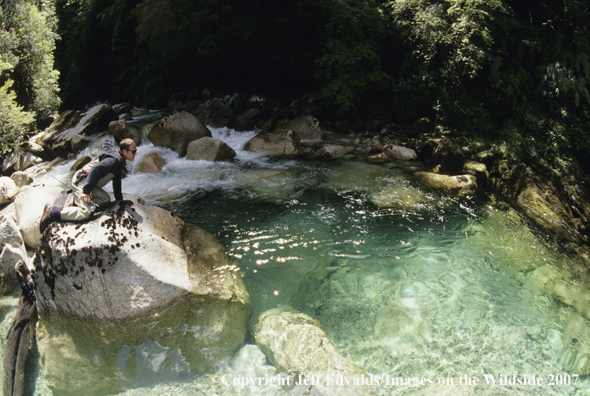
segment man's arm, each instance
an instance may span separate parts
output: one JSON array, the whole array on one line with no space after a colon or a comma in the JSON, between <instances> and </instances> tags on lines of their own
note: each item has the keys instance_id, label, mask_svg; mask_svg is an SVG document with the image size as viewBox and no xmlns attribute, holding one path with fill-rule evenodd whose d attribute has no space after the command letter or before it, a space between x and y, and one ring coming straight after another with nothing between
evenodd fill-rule
<instances>
[{"instance_id":1,"label":"man's arm","mask_svg":"<svg viewBox=\"0 0 590 396\"><path fill-rule=\"evenodd\" d=\"M99 181L104 177L111 173L115 175L119 174L119 189L120 187L120 171L119 167L115 158L111 157L106 157L95 165L91 170L88 175L84 184L83 189L83 194L90 194Z\"/></svg>"}]
</instances>

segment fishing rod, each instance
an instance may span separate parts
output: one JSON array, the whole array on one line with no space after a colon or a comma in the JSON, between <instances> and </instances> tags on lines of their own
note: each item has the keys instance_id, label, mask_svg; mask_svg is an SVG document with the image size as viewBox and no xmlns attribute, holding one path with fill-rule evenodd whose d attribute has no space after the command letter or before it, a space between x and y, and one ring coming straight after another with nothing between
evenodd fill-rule
<instances>
[{"instance_id":1,"label":"fishing rod","mask_svg":"<svg viewBox=\"0 0 590 396\"><path fill-rule=\"evenodd\" d=\"M57 181L68 189L67 192L68 194L72 192L72 191L69 186L65 184L65 183L58 179L54 176L49 173L49 171L40 167L36 164L33 161L32 163L36 168L45 173L52 178Z\"/></svg>"},{"instance_id":2,"label":"fishing rod","mask_svg":"<svg viewBox=\"0 0 590 396\"><path fill-rule=\"evenodd\" d=\"M73 191L70 187L54 176L49 173L48 170L44 169L40 167L36 164L32 163L36 168L45 173L61 184L66 187L67 191L65 192L68 194L72 193ZM93 213L99 208L99 206L92 202L88 203L87 204L88 208L92 214Z\"/></svg>"}]
</instances>

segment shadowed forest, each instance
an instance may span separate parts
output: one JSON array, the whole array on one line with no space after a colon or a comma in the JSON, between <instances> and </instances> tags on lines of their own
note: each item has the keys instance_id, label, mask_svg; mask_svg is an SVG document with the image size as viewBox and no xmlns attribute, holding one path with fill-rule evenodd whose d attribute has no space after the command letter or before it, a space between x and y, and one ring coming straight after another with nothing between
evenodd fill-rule
<instances>
[{"instance_id":1,"label":"shadowed forest","mask_svg":"<svg viewBox=\"0 0 590 396\"><path fill-rule=\"evenodd\" d=\"M214 96L236 93L267 95L277 100L289 100L306 95L314 98L312 111L322 115L321 119L361 130L378 130L387 123L410 125L425 117L440 128L472 137L480 136L522 147L529 155L540 158L550 154L575 159L585 167L590 147L588 124L590 117L590 8L585 0L502 1L498 0L322 0L275 1L145 0L3 0L0 4L0 94L3 154L9 151L19 137L46 127L59 109L82 108L98 101L124 102L151 108L162 107L175 95L197 95L207 88Z\"/></svg>"}]
</instances>

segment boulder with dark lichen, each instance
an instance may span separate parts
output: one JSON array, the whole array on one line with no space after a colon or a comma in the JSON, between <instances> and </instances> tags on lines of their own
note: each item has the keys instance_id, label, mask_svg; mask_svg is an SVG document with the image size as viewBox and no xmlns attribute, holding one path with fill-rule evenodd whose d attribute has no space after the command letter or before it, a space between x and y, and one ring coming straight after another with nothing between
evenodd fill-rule
<instances>
[{"instance_id":1,"label":"boulder with dark lichen","mask_svg":"<svg viewBox=\"0 0 590 396\"><path fill-rule=\"evenodd\" d=\"M99 394L118 392L124 384L135 382L136 370L132 369L146 353L158 353L164 359L181 359L186 370L195 373L207 372L225 359L231 357L244 341L251 309L249 295L241 278L237 276L238 263L229 258L225 249L213 236L196 226L186 224L165 210L136 202L118 201L100 215L84 223L51 223L35 256L35 278L41 322L39 328L39 347L45 383L59 395Z\"/></svg>"}]
</instances>

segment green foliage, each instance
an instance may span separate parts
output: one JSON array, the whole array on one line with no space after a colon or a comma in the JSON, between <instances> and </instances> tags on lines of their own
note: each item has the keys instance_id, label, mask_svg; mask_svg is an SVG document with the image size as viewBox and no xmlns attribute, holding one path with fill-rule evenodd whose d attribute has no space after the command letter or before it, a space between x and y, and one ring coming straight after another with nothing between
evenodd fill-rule
<instances>
[{"instance_id":1,"label":"green foliage","mask_svg":"<svg viewBox=\"0 0 590 396\"><path fill-rule=\"evenodd\" d=\"M329 21L326 27L327 42L324 48L322 56L315 62L317 69L314 76L321 82L320 97L324 102L337 109L338 113L342 114L352 111L368 94L390 89L393 81L391 77L383 71L381 55L382 50L380 42L386 35L384 20L382 15L375 2L371 1L349 0L332 0L326 5Z\"/></svg>"},{"instance_id":2,"label":"green foliage","mask_svg":"<svg viewBox=\"0 0 590 396\"><path fill-rule=\"evenodd\" d=\"M53 10L53 3L48 0L34 1L4 1L0 20L0 52L5 62L11 66L5 68L1 78L4 83L9 82L16 96L15 101L26 110L34 112L38 121L45 119L58 108L60 101L58 95L58 73L54 68L54 55L55 43L57 36L54 32L56 22Z\"/></svg>"},{"instance_id":3,"label":"green foliage","mask_svg":"<svg viewBox=\"0 0 590 396\"><path fill-rule=\"evenodd\" d=\"M54 30L55 24L52 2L44 0L35 2L7 0L1 3L0 14L0 156L10 151L13 144L33 127L35 122L46 120L59 106L58 88L57 84L58 72L53 69L53 54L56 37Z\"/></svg>"},{"instance_id":4,"label":"green foliage","mask_svg":"<svg viewBox=\"0 0 590 396\"><path fill-rule=\"evenodd\" d=\"M23 111L23 108L16 103L16 94L10 90L13 81L7 81L0 89L0 157L12 150L12 146L17 140L21 136L27 131L29 126L34 120L34 113ZM0 60L0 72L9 69L10 65Z\"/></svg>"},{"instance_id":5,"label":"green foliage","mask_svg":"<svg viewBox=\"0 0 590 396\"><path fill-rule=\"evenodd\" d=\"M434 68L443 79L450 83L459 84L464 77L475 78L489 61L494 39L492 32L498 16L510 12L500 0L447 0L443 1L419 0L397 0L388 2L386 6L391 16L393 26L403 32L407 42L411 44L410 57L411 67L418 67L427 69Z\"/></svg>"}]
</instances>

